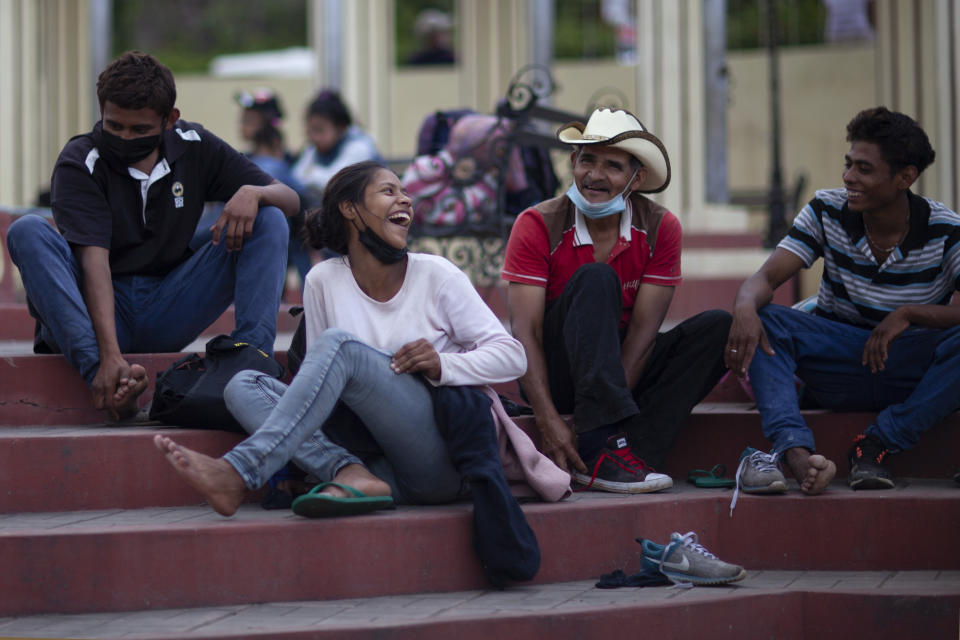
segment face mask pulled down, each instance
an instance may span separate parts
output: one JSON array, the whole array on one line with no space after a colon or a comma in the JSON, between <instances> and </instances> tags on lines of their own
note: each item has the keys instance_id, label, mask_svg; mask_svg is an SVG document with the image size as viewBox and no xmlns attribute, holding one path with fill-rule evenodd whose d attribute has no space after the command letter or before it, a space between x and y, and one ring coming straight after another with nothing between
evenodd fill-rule
<instances>
[{"instance_id":1,"label":"face mask pulled down","mask_svg":"<svg viewBox=\"0 0 960 640\"><path fill-rule=\"evenodd\" d=\"M575 180L571 185L566 194L576 207L585 216L592 219L603 218L623 212L626 208L626 202L625 195L637 173L636 170L627 182L627 185L622 192L607 201L599 203L593 203L587 200L580 191Z\"/></svg>"},{"instance_id":2,"label":"face mask pulled down","mask_svg":"<svg viewBox=\"0 0 960 640\"><path fill-rule=\"evenodd\" d=\"M364 229L360 229L355 220L351 220L358 231L358 238L362 245L381 263L387 265L394 264L400 261L406 256L409 249L405 246L399 249L389 244L378 235L371 230L370 226L365 223Z\"/></svg>"}]
</instances>

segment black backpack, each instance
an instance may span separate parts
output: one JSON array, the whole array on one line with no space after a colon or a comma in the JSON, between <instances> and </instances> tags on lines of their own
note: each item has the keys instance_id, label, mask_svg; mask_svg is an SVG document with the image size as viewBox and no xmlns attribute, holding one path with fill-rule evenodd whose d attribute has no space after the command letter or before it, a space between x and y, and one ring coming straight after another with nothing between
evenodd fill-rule
<instances>
[{"instance_id":1,"label":"black backpack","mask_svg":"<svg viewBox=\"0 0 960 640\"><path fill-rule=\"evenodd\" d=\"M249 369L258 370L278 379L284 378L285 370L281 364L260 350L245 342L239 342L227 335L220 335L207 342L204 355L192 354L178 360L167 369L158 375L150 411L150 418L170 425L203 429L216 429L246 433L227 409L223 396L224 387L237 372Z\"/></svg>"}]
</instances>

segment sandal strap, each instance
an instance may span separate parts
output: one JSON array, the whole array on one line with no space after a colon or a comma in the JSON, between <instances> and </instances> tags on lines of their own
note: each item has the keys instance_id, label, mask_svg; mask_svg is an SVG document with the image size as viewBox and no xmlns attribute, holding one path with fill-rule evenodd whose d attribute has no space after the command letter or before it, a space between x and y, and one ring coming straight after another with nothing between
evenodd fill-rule
<instances>
[{"instance_id":1,"label":"sandal strap","mask_svg":"<svg viewBox=\"0 0 960 640\"><path fill-rule=\"evenodd\" d=\"M310 490L307 495L319 494L324 488L331 486L338 488L357 498L368 497L358 490L350 486L335 482L330 481L328 482L324 482L317 485Z\"/></svg>"}]
</instances>

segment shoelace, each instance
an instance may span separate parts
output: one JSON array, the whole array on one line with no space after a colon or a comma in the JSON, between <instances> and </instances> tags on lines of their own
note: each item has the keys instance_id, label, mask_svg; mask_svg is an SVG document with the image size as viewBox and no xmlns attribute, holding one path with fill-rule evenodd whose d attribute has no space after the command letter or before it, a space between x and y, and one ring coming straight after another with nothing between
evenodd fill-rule
<instances>
[{"instance_id":1,"label":"shoelace","mask_svg":"<svg viewBox=\"0 0 960 640\"><path fill-rule=\"evenodd\" d=\"M628 446L627 448L610 451L631 468L638 472L646 471L653 472L654 470L650 467L640 458L634 455ZM574 492L586 491L590 489L596 479L602 461L602 457L595 466L589 483L578 489L574 489Z\"/></svg>"},{"instance_id":2,"label":"shoelace","mask_svg":"<svg viewBox=\"0 0 960 640\"><path fill-rule=\"evenodd\" d=\"M652 468L648 467L642 459L634 455L629 448L617 450L612 452L632 467L638 467L638 471L648 470L652 472Z\"/></svg>"},{"instance_id":3,"label":"shoelace","mask_svg":"<svg viewBox=\"0 0 960 640\"><path fill-rule=\"evenodd\" d=\"M698 537L695 532L691 531L681 536L678 532L671 533L671 542L664 546L664 550L661 556L659 565L659 569L663 574L663 563L674 551L679 546L710 559L719 560L719 558L710 552L704 547L698 543ZM690 582L679 582L671 577L667 576L674 584L676 588L693 588L694 585Z\"/></svg>"},{"instance_id":4,"label":"shoelace","mask_svg":"<svg viewBox=\"0 0 960 640\"><path fill-rule=\"evenodd\" d=\"M777 456L773 453L766 453L760 450L756 450L749 455L742 458L738 467L735 477L735 489L730 507L730 517L732 517L739 495L741 476L746 464L751 464L757 467L761 472L773 470L777 470Z\"/></svg>"},{"instance_id":5,"label":"shoelace","mask_svg":"<svg viewBox=\"0 0 960 640\"><path fill-rule=\"evenodd\" d=\"M858 458L863 458L864 456L863 450L859 443L867 439L866 434L859 434L854 440L856 456ZM889 452L888 450L884 448L876 455L875 461L880 465Z\"/></svg>"}]
</instances>

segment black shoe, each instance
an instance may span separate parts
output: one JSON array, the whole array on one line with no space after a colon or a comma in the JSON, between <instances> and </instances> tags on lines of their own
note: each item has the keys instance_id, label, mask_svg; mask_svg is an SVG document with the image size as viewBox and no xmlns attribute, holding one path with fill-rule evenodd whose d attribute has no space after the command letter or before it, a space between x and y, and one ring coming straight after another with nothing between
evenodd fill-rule
<instances>
[{"instance_id":1,"label":"black shoe","mask_svg":"<svg viewBox=\"0 0 960 640\"><path fill-rule=\"evenodd\" d=\"M854 440L854 444L848 453L848 459L850 466L850 474L847 482L852 489L885 489L894 488L895 485L891 474L882 463L889 452L885 445L876 437L860 434Z\"/></svg>"},{"instance_id":2,"label":"black shoe","mask_svg":"<svg viewBox=\"0 0 960 640\"><path fill-rule=\"evenodd\" d=\"M620 433L609 437L604 448L596 456L586 463L589 472L585 474L574 470L572 474L574 480L588 489L620 493L645 493L671 488L673 484L671 478L665 474L657 473L641 459L632 454L625 434Z\"/></svg>"}]
</instances>

